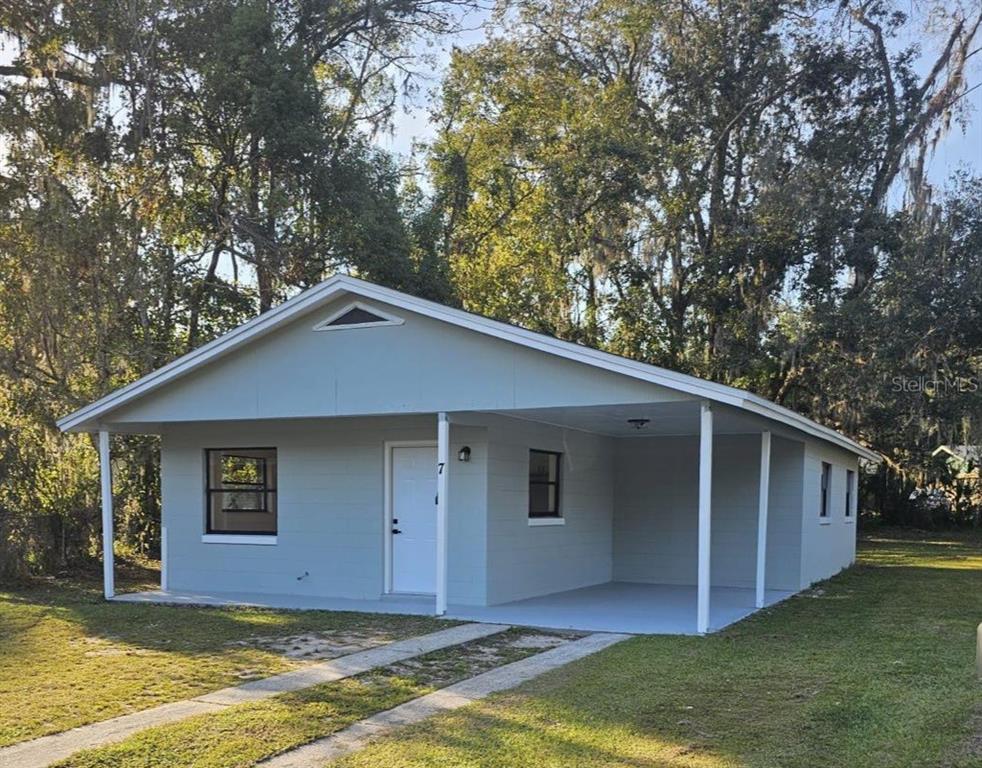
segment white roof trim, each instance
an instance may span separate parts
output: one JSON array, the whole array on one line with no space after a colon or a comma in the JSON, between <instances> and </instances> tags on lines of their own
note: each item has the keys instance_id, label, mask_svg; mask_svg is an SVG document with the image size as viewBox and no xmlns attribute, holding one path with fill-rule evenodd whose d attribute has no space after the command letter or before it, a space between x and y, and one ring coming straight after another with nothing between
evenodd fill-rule
<instances>
[{"instance_id":1,"label":"white roof trim","mask_svg":"<svg viewBox=\"0 0 982 768\"><path fill-rule=\"evenodd\" d=\"M359 301L349 303L320 322L313 326L312 331L335 331L398 325L403 325L405 321L400 318L385 311ZM339 325L332 325L336 320L354 309L360 309L382 319L377 321L359 322L348 323Z\"/></svg>"},{"instance_id":2,"label":"white roof trim","mask_svg":"<svg viewBox=\"0 0 982 768\"><path fill-rule=\"evenodd\" d=\"M713 401L733 406L785 424L813 436L827 441L872 461L880 461L878 454L833 430L763 398L742 390L568 342L416 297L345 275L335 275L222 336L59 420L56 425L63 431L71 430L87 422L96 421L111 411L168 383L206 363L229 353L246 343L319 306L338 294L347 292L564 358L590 365ZM366 307L377 314L375 307Z\"/></svg>"}]
</instances>

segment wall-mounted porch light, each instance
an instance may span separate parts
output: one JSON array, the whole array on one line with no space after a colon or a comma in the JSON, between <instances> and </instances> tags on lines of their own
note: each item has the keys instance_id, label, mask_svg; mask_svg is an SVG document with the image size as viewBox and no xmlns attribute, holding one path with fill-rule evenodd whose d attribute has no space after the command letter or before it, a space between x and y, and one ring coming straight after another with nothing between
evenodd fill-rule
<instances>
[{"instance_id":1,"label":"wall-mounted porch light","mask_svg":"<svg viewBox=\"0 0 982 768\"><path fill-rule=\"evenodd\" d=\"M459 450L458 455L458 460L462 462L469 462L471 455L471 448L468 446L464 446Z\"/></svg>"}]
</instances>

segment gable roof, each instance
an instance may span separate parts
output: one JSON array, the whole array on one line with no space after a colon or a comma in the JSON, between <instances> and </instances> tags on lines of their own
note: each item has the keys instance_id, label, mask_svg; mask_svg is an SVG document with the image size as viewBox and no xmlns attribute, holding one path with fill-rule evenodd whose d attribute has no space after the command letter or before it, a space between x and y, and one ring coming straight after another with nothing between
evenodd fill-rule
<instances>
[{"instance_id":1,"label":"gable roof","mask_svg":"<svg viewBox=\"0 0 982 768\"><path fill-rule=\"evenodd\" d=\"M57 425L62 431L76 430L139 398L268 333L295 318L343 294L354 294L543 352L679 391L695 397L729 405L774 420L845 449L871 461L879 461L879 455L837 432L784 407L749 392L555 338L423 299L346 275L336 275L143 377L58 420Z\"/></svg>"},{"instance_id":2,"label":"gable roof","mask_svg":"<svg viewBox=\"0 0 982 768\"><path fill-rule=\"evenodd\" d=\"M953 458L959 459L968 462L978 462L982 461L982 446L976 445L941 445L932 452L932 456L936 456L941 453L947 454Z\"/></svg>"}]
</instances>

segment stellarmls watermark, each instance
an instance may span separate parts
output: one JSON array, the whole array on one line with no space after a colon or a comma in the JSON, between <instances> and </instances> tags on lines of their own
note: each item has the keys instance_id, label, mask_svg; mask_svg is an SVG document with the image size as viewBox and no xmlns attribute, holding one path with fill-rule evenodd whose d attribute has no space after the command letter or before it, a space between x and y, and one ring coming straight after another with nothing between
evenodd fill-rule
<instances>
[{"instance_id":1,"label":"stellarmls watermark","mask_svg":"<svg viewBox=\"0 0 982 768\"><path fill-rule=\"evenodd\" d=\"M935 374L931 376L894 376L891 380L892 391L897 392L920 393L931 395L978 393L982 388L982 378L979 374L964 376L940 376Z\"/></svg>"}]
</instances>

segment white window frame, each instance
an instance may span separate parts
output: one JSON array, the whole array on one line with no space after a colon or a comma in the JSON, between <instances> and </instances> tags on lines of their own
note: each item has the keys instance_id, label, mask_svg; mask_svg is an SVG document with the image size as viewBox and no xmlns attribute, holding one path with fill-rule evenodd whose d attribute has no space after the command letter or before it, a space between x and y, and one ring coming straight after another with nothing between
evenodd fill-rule
<instances>
[{"instance_id":1,"label":"white window frame","mask_svg":"<svg viewBox=\"0 0 982 768\"><path fill-rule=\"evenodd\" d=\"M845 494L846 498L846 502L844 519L846 523L854 523L858 509L858 476L856 470L847 469L845 482L846 490Z\"/></svg>"},{"instance_id":2,"label":"white window frame","mask_svg":"<svg viewBox=\"0 0 982 768\"><path fill-rule=\"evenodd\" d=\"M403 319L371 305L359 301L355 301L347 304L320 322L313 326L312 331L331 331L350 330L388 326L396 326L404 324ZM359 309L384 319L379 321L338 325L330 325L336 320L354 309Z\"/></svg>"},{"instance_id":3,"label":"white window frame","mask_svg":"<svg viewBox=\"0 0 982 768\"><path fill-rule=\"evenodd\" d=\"M820 524L830 524L831 520L831 494L832 488L833 466L830 462L822 461L820 467L819 498L819 520Z\"/></svg>"},{"instance_id":4,"label":"white window frame","mask_svg":"<svg viewBox=\"0 0 982 768\"><path fill-rule=\"evenodd\" d=\"M556 491L556 514L532 516L531 511L531 498L529 498L527 506L528 510L527 517L529 527L565 525L565 517L563 510L565 473L564 466L565 456L564 452L538 448L528 448L529 472L531 468L531 453L538 453L556 456L557 479L555 483ZM531 485L531 479L528 484Z\"/></svg>"},{"instance_id":5,"label":"white window frame","mask_svg":"<svg viewBox=\"0 0 982 768\"><path fill-rule=\"evenodd\" d=\"M201 534L201 542L207 544L245 545L274 546L277 544L277 534Z\"/></svg>"},{"instance_id":6,"label":"white window frame","mask_svg":"<svg viewBox=\"0 0 982 768\"><path fill-rule=\"evenodd\" d=\"M539 527L562 526L566 524L566 520L565 517L528 517L528 527Z\"/></svg>"},{"instance_id":7,"label":"white window frame","mask_svg":"<svg viewBox=\"0 0 982 768\"><path fill-rule=\"evenodd\" d=\"M204 448L204 462L203 460L205 497L204 502L204 528L201 539L202 543L276 545L279 528L279 512L278 477L274 478L272 493L276 493L276 531L251 533L231 530L211 530L212 495L220 490L210 488L210 457L213 452L252 450L272 450L276 458L276 472L279 473L278 446L231 446L219 448Z\"/></svg>"}]
</instances>

